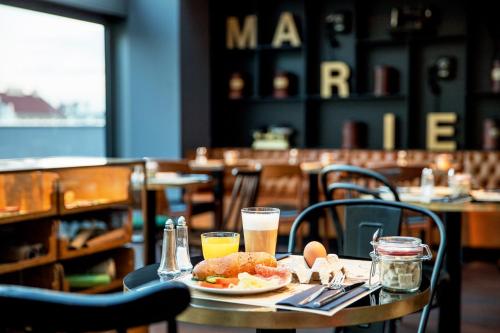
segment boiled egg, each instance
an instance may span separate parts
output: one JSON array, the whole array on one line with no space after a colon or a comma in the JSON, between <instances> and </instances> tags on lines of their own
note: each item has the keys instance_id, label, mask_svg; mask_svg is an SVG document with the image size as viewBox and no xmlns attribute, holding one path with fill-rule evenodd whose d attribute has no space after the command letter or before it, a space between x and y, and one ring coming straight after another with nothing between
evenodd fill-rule
<instances>
[{"instance_id":1,"label":"boiled egg","mask_svg":"<svg viewBox=\"0 0 500 333\"><path fill-rule=\"evenodd\" d=\"M326 258L327 256L327 252L324 246L320 243L316 241L312 241L307 244L304 249L303 256L306 262L309 267L312 267L317 258Z\"/></svg>"}]
</instances>

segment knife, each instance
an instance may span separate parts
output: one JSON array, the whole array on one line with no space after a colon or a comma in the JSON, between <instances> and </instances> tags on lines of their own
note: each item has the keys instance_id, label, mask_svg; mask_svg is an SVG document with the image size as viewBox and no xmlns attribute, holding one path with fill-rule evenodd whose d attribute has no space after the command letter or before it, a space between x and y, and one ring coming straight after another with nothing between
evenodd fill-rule
<instances>
[{"instance_id":1,"label":"knife","mask_svg":"<svg viewBox=\"0 0 500 333\"><path fill-rule=\"evenodd\" d=\"M312 305L314 308L318 308L323 306L345 295L355 289L365 284L365 282L359 282L348 286L346 286L338 292L327 296L313 303Z\"/></svg>"}]
</instances>

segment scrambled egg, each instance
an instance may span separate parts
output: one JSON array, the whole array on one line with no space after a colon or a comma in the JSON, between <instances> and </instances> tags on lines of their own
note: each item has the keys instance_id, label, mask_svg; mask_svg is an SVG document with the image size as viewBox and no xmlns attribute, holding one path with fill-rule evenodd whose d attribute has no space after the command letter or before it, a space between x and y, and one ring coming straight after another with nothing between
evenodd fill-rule
<instances>
[{"instance_id":1,"label":"scrambled egg","mask_svg":"<svg viewBox=\"0 0 500 333\"><path fill-rule=\"evenodd\" d=\"M241 289L257 289L276 286L279 285L280 281L279 277L273 277L269 279L264 278L251 275L247 273L239 273L238 276L239 282L236 288Z\"/></svg>"}]
</instances>

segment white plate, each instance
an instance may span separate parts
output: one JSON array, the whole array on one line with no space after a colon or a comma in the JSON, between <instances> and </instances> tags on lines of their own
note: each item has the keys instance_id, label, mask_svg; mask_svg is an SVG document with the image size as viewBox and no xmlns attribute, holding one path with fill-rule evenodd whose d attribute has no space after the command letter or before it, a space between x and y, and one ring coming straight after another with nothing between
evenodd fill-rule
<instances>
[{"instance_id":1,"label":"white plate","mask_svg":"<svg viewBox=\"0 0 500 333\"><path fill-rule=\"evenodd\" d=\"M212 288L203 287L198 284L199 281L192 280L190 276L182 279L181 282L185 283L188 287L194 290L215 294L230 295L245 295L262 293L279 289L284 287L288 285L291 281L291 273L289 277L286 281L277 285L267 287L252 289L244 289L228 288L224 289Z\"/></svg>"}]
</instances>

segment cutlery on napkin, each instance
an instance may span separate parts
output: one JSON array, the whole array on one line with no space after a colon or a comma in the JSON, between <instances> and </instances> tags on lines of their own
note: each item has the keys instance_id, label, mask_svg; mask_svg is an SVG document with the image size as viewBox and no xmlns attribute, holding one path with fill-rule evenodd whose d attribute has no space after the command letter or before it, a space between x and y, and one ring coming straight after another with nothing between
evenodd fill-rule
<instances>
[{"instance_id":1,"label":"cutlery on napkin","mask_svg":"<svg viewBox=\"0 0 500 333\"><path fill-rule=\"evenodd\" d=\"M370 290L370 287L363 283L359 284L358 283L351 285L353 286L358 285L347 292L339 293L338 290L328 290L324 291L322 298L316 302L319 302L332 296L332 299L322 303L318 306L314 304L315 302L310 302L301 306L300 303L303 299L320 290L323 286L319 285L311 288L292 296L282 300L277 303L279 305L285 305L289 306L307 308L325 311L329 311L345 302L350 300Z\"/></svg>"}]
</instances>

